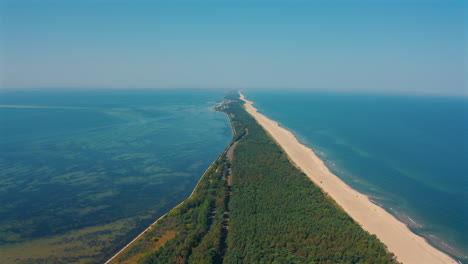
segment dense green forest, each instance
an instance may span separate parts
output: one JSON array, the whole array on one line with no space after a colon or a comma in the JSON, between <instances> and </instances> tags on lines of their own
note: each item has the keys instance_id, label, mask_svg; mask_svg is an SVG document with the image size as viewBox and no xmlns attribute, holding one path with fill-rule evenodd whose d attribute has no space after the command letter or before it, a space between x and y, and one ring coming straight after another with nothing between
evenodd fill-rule
<instances>
[{"instance_id":1,"label":"dense green forest","mask_svg":"<svg viewBox=\"0 0 468 264\"><path fill-rule=\"evenodd\" d=\"M227 99L236 101L228 101L216 110L226 112L230 119L235 136L232 142L207 171L201 180L192 196L165 216L151 229L116 258L111 263L137 263L141 264L160 263L338 263L392 263L393 255L387 252L384 245L374 236L366 232L317 187L310 181L308 177L294 166L282 150L244 109L237 95L233 93ZM234 156L229 155L234 150Z\"/></svg>"}]
</instances>

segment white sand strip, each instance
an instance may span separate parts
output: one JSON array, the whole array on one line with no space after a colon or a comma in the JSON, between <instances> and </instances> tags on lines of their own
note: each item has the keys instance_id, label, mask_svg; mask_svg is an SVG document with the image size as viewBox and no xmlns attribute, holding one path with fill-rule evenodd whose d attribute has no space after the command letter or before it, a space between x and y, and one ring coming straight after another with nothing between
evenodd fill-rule
<instances>
[{"instance_id":1,"label":"white sand strip","mask_svg":"<svg viewBox=\"0 0 468 264\"><path fill-rule=\"evenodd\" d=\"M397 256L397 260L406 264L438 264L457 263L452 258L432 246L423 238L411 232L408 227L393 216L380 207L371 202L368 197L354 190L335 175L329 171L322 160L319 159L311 149L301 144L291 132L279 126L278 123L257 112L256 108L252 106L253 103L249 101L240 93L241 99L246 102L245 108L280 146L284 149L292 162L299 168L318 186L331 197L358 223L371 234L375 234L388 248L388 250L392 252Z\"/></svg>"}]
</instances>

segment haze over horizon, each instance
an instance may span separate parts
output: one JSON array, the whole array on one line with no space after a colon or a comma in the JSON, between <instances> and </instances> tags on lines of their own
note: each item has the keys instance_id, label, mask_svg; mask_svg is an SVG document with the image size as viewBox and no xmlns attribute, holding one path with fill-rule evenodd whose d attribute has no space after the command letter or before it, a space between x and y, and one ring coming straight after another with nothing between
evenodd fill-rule
<instances>
[{"instance_id":1,"label":"haze over horizon","mask_svg":"<svg viewBox=\"0 0 468 264\"><path fill-rule=\"evenodd\" d=\"M44 88L71 87L94 88L208 88L273 89L284 88L328 90L332 91L456 95L468 96L466 61L467 6L463 0L392 1L380 0L339 1L188 1L114 1L0 0L0 81L0 88Z\"/></svg>"}]
</instances>

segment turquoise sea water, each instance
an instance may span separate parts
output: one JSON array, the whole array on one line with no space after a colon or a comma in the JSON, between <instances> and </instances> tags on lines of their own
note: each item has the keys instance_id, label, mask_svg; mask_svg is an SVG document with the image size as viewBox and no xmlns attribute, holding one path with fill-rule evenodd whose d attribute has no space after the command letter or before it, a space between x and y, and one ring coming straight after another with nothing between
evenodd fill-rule
<instances>
[{"instance_id":1,"label":"turquoise sea water","mask_svg":"<svg viewBox=\"0 0 468 264\"><path fill-rule=\"evenodd\" d=\"M157 218L188 197L201 175L223 150L232 137L228 119L224 114L212 111L213 101L223 100L225 93L221 91L183 90L5 90L0 93L0 105L11 105L15 107L0 107L0 263L73 263L86 259L85 263L101 263ZM47 242L33 243L41 239L53 239ZM25 256L31 259L17 258Z\"/></svg>"},{"instance_id":2,"label":"turquoise sea water","mask_svg":"<svg viewBox=\"0 0 468 264\"><path fill-rule=\"evenodd\" d=\"M426 97L360 94L338 94L311 92L280 92L245 91L246 98L252 101L259 111L293 132L301 142L313 148L332 171L354 188L371 196L373 201L381 205L410 226L413 231L424 236L433 244L466 263L468 252L468 98Z\"/></svg>"}]
</instances>

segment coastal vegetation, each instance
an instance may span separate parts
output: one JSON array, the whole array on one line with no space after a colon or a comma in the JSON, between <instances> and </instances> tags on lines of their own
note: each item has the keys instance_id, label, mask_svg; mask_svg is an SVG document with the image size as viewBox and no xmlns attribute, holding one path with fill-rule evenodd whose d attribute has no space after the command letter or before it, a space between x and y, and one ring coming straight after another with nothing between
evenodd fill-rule
<instances>
[{"instance_id":1,"label":"coastal vegetation","mask_svg":"<svg viewBox=\"0 0 468 264\"><path fill-rule=\"evenodd\" d=\"M228 178L230 171L230 164L225 150L212 164L202 177L192 195L185 201L155 223L153 228L151 228L125 250L114 258L110 263L221 263L225 247L226 228L229 194Z\"/></svg>"},{"instance_id":2,"label":"coastal vegetation","mask_svg":"<svg viewBox=\"0 0 468 264\"><path fill-rule=\"evenodd\" d=\"M210 167L200 181L191 197L171 211L137 240L113 259L111 263L137 263L141 264L160 263L374 263L394 263L394 257L376 237L366 232L291 163L284 152L243 108L235 94L228 96L229 101L216 109L224 112L229 116L234 133L234 139L228 147ZM232 159L228 158L227 154L232 146L236 146Z\"/></svg>"}]
</instances>

